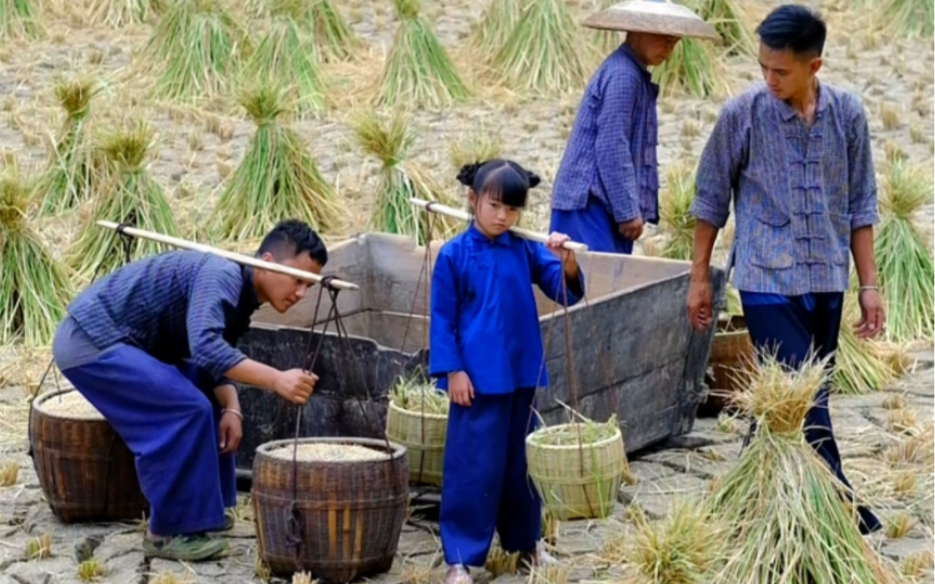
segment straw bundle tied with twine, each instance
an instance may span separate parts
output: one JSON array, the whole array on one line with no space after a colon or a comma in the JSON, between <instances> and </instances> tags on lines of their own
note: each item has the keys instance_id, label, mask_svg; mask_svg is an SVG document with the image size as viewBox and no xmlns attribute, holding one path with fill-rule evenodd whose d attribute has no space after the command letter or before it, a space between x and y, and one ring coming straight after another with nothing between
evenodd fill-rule
<instances>
[{"instance_id":1,"label":"straw bundle tied with twine","mask_svg":"<svg viewBox=\"0 0 935 584\"><path fill-rule=\"evenodd\" d=\"M168 0L92 0L84 7L82 12L85 16L85 21L91 24L105 25L117 29L127 26L144 23L152 18L164 13Z\"/></svg>"},{"instance_id":2,"label":"straw bundle tied with twine","mask_svg":"<svg viewBox=\"0 0 935 584\"><path fill-rule=\"evenodd\" d=\"M660 254L664 258L683 260L689 260L693 257L695 220L690 213L690 208L695 196L695 177L694 162L682 160L674 164L666 174L665 188L662 194L659 211L660 219L660 232L667 237Z\"/></svg>"},{"instance_id":3,"label":"straw bundle tied with twine","mask_svg":"<svg viewBox=\"0 0 935 584\"><path fill-rule=\"evenodd\" d=\"M653 81L660 85L660 96L671 97L678 96L707 97L720 96L730 92L723 64L715 50L704 40L692 38L682 38L676 45L669 58L660 65L653 68L652 75Z\"/></svg>"},{"instance_id":4,"label":"straw bundle tied with twine","mask_svg":"<svg viewBox=\"0 0 935 584\"><path fill-rule=\"evenodd\" d=\"M249 54L250 38L248 31L216 0L176 0L161 18L145 48L146 58L139 66L158 71L152 94L157 98L192 102L221 95L229 89L227 80L237 72L241 58Z\"/></svg>"},{"instance_id":5,"label":"straw bundle tied with twine","mask_svg":"<svg viewBox=\"0 0 935 584\"><path fill-rule=\"evenodd\" d=\"M393 0L399 24L373 99L374 106L442 107L467 99L472 93L462 80L429 23L419 15L420 0Z\"/></svg>"},{"instance_id":6,"label":"straw bundle tied with twine","mask_svg":"<svg viewBox=\"0 0 935 584\"><path fill-rule=\"evenodd\" d=\"M257 45L249 60L245 63L242 74L243 79L271 86L277 84L281 80L290 80L290 92L294 92L293 104L296 115L303 118L315 112L321 111L325 106L325 84L315 56L316 52L313 41L309 34L303 31L297 20L289 14L275 14L271 25Z\"/></svg>"},{"instance_id":7,"label":"straw bundle tied with twine","mask_svg":"<svg viewBox=\"0 0 935 584\"><path fill-rule=\"evenodd\" d=\"M73 288L66 268L51 256L27 220L28 190L14 171L8 170L0 178L0 343L8 343L16 339L21 339L31 346L50 344L59 321L65 316L65 308L73 293Z\"/></svg>"},{"instance_id":8,"label":"straw bundle tied with twine","mask_svg":"<svg viewBox=\"0 0 935 584\"><path fill-rule=\"evenodd\" d=\"M0 0L0 39L7 40L17 39L28 40L34 40L42 38L46 35L46 31L37 13L37 4L31 0Z\"/></svg>"},{"instance_id":9,"label":"straw bundle tied with twine","mask_svg":"<svg viewBox=\"0 0 935 584\"><path fill-rule=\"evenodd\" d=\"M488 0L487 4L481 19L472 24L468 44L481 58L489 61L492 56L497 54L506 43L519 20L522 9L527 0Z\"/></svg>"},{"instance_id":10,"label":"straw bundle tied with twine","mask_svg":"<svg viewBox=\"0 0 935 584\"><path fill-rule=\"evenodd\" d=\"M280 118L286 114L289 107L282 89L275 85L259 83L259 86L249 86L242 92L240 103L257 125L256 131L240 164L228 181L217 205L214 226L215 236L226 239L240 240L263 237L277 222L290 218L306 221L313 229L323 232L331 232L340 229L343 210L332 187L321 175L304 142L295 130L281 123Z\"/></svg>"},{"instance_id":11,"label":"straw bundle tied with twine","mask_svg":"<svg viewBox=\"0 0 935 584\"><path fill-rule=\"evenodd\" d=\"M406 158L417 135L410 129L408 120L397 112L387 123L372 111L366 111L357 115L354 121L354 129L360 144L365 151L379 159L382 165L380 172L380 184L370 219L371 230L411 236L421 245L426 243L430 221L433 239L445 239L459 229L459 221L446 216L426 213L409 202L412 197L452 206L452 199L430 176L419 169Z\"/></svg>"},{"instance_id":12,"label":"straw bundle tied with twine","mask_svg":"<svg viewBox=\"0 0 935 584\"><path fill-rule=\"evenodd\" d=\"M122 251L114 246L113 234L98 226L97 221L111 221L119 223L129 223L136 227L171 236L178 236L177 225L163 188L148 172L146 161L154 140L154 129L143 121L128 121L122 126L105 134L102 138L100 147L107 166L95 180L102 190L94 202L90 218L84 222L80 236L68 252L67 261L83 278L90 278L96 269L107 273L126 263ZM156 242L133 238L131 245L131 259L138 259L167 250L166 246Z\"/></svg>"},{"instance_id":13,"label":"straw bundle tied with twine","mask_svg":"<svg viewBox=\"0 0 935 584\"><path fill-rule=\"evenodd\" d=\"M933 197L932 174L921 167L913 166L902 160L894 160L888 166L881 182L881 193L879 204L882 221L876 230L875 241L875 255L877 260L879 285L889 300L886 327L887 338L893 341L904 342L935 339L935 261L927 243L928 237L915 216Z\"/></svg>"},{"instance_id":14,"label":"straw bundle tied with twine","mask_svg":"<svg viewBox=\"0 0 935 584\"><path fill-rule=\"evenodd\" d=\"M55 86L55 94L66 115L61 134L51 153L47 168L35 184L34 196L39 207L39 215L53 215L74 208L92 195L93 180L97 172L94 167L102 162L94 157L96 152L92 145L88 123L91 99L102 88L98 82L88 77L80 77Z\"/></svg>"},{"instance_id":15,"label":"straw bundle tied with twine","mask_svg":"<svg viewBox=\"0 0 935 584\"><path fill-rule=\"evenodd\" d=\"M745 413L756 420L757 430L736 466L714 482L707 506L730 530L724 543L727 552L724 567L709 581L760 584L797 584L841 582L875 584L899 582L897 576L865 543L858 529L856 509L844 499L845 489L805 439L803 423L816 393L827 378L827 361L809 357L796 369L787 368L771 354L762 353L746 372L746 390L735 395L735 403Z\"/></svg>"},{"instance_id":16,"label":"straw bundle tied with twine","mask_svg":"<svg viewBox=\"0 0 935 584\"><path fill-rule=\"evenodd\" d=\"M278 14L290 16L309 37L315 49L314 58L321 62L337 62L351 60L364 46L364 42L356 36L335 5L334 0L250 0L245 3L250 15L259 17Z\"/></svg>"},{"instance_id":17,"label":"straw bundle tied with twine","mask_svg":"<svg viewBox=\"0 0 935 584\"><path fill-rule=\"evenodd\" d=\"M583 47L577 34L577 27L564 0L532 0L524 5L520 17L504 45L493 58L491 65L502 81L514 90L539 93L554 92L579 91L587 80L588 69L587 64L591 61L590 48Z\"/></svg>"}]
</instances>

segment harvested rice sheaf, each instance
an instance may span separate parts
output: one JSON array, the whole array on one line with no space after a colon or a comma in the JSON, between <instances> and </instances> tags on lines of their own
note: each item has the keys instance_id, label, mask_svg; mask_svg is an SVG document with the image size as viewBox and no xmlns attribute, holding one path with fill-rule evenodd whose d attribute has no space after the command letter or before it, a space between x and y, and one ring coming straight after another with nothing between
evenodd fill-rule
<instances>
[{"instance_id":1,"label":"harvested rice sheaf","mask_svg":"<svg viewBox=\"0 0 935 584\"><path fill-rule=\"evenodd\" d=\"M757 44L752 33L745 25L741 8L737 0L693 0L686 4L691 8L703 19L714 27L720 37L727 54L750 56L756 54Z\"/></svg>"},{"instance_id":2,"label":"harvested rice sheaf","mask_svg":"<svg viewBox=\"0 0 935 584\"><path fill-rule=\"evenodd\" d=\"M340 228L344 211L332 187L321 175L299 134L280 120L288 113L289 105L281 88L271 84L261 84L257 87L250 86L241 96L240 103L256 123L257 129L240 164L228 181L216 208L214 231L218 237L237 241L262 238L275 224L286 219L296 219L307 222L313 229L322 232L332 232Z\"/></svg>"},{"instance_id":3,"label":"harvested rice sheaf","mask_svg":"<svg viewBox=\"0 0 935 584\"><path fill-rule=\"evenodd\" d=\"M448 415L450 402L447 394L439 390L433 382L423 380L417 377L411 378L400 378L391 390L390 398L396 406L408 411L438 415Z\"/></svg>"},{"instance_id":4,"label":"harvested rice sheaf","mask_svg":"<svg viewBox=\"0 0 935 584\"><path fill-rule=\"evenodd\" d=\"M693 257L695 220L689 211L695 195L694 166L692 162L681 161L675 164L666 174L666 186L660 198L660 232L667 237L661 251L661 256L668 259L689 260Z\"/></svg>"},{"instance_id":5,"label":"harvested rice sheaf","mask_svg":"<svg viewBox=\"0 0 935 584\"><path fill-rule=\"evenodd\" d=\"M118 246L113 232L97 225L97 221L109 221L121 224L126 223L138 228L170 236L178 236L178 228L163 188L149 173L146 162L154 139L154 129L138 119L103 135L100 148L107 167L96 180L100 188L90 216L82 227L81 235L68 252L68 262L84 278L105 274L124 264L126 260L123 250ZM142 239L130 238L130 259L135 260L165 251L169 248L163 244Z\"/></svg>"},{"instance_id":6,"label":"harvested rice sheaf","mask_svg":"<svg viewBox=\"0 0 935 584\"><path fill-rule=\"evenodd\" d=\"M711 47L709 41L692 38L683 38L676 45L669 58L659 66L653 68L652 75L653 79L660 87L660 96L670 97L679 96L687 96L703 98L722 95L728 92L729 88L725 71L716 51Z\"/></svg>"},{"instance_id":7,"label":"harvested rice sheaf","mask_svg":"<svg viewBox=\"0 0 935 584\"><path fill-rule=\"evenodd\" d=\"M745 390L736 396L737 407L757 421L757 429L738 464L715 482L707 506L731 530L725 539L726 563L710 581L767 584L805 584L811 582L848 582L854 584L886 584L900 581L895 573L864 541L858 529L856 510L844 497L844 488L806 440L802 428L806 413L812 405L815 393L826 380L828 362L809 358L797 370L784 367L773 355L759 355L759 364L748 369Z\"/></svg>"},{"instance_id":8,"label":"harvested rice sheaf","mask_svg":"<svg viewBox=\"0 0 935 584\"><path fill-rule=\"evenodd\" d=\"M506 43L519 21L523 6L529 2L526 0L488 0L487 4L481 19L472 24L469 40L469 45L476 51L478 55L487 60L498 53Z\"/></svg>"},{"instance_id":9,"label":"harvested rice sheaf","mask_svg":"<svg viewBox=\"0 0 935 584\"><path fill-rule=\"evenodd\" d=\"M882 28L883 32L898 38L932 38L935 31L935 0L879 0L873 6L877 11L878 16L875 20Z\"/></svg>"},{"instance_id":10,"label":"harvested rice sheaf","mask_svg":"<svg viewBox=\"0 0 935 584\"><path fill-rule=\"evenodd\" d=\"M837 392L848 394L863 394L881 390L889 383L897 378L903 365L899 358L893 359L893 349L874 340L859 338L853 328L854 324L860 320L861 312L856 293L852 291L845 294L841 325L835 362L833 386Z\"/></svg>"},{"instance_id":11,"label":"harvested rice sheaf","mask_svg":"<svg viewBox=\"0 0 935 584\"><path fill-rule=\"evenodd\" d=\"M50 254L27 218L29 190L15 172L7 170L0 178L0 345L20 339L30 346L47 345L51 342L58 324L65 315L65 308L75 292L67 269Z\"/></svg>"},{"instance_id":12,"label":"harvested rice sheaf","mask_svg":"<svg viewBox=\"0 0 935 584\"><path fill-rule=\"evenodd\" d=\"M91 0L83 11L86 21L91 24L104 25L117 29L132 25L143 23L163 13L169 0Z\"/></svg>"},{"instance_id":13,"label":"harvested rice sheaf","mask_svg":"<svg viewBox=\"0 0 935 584\"><path fill-rule=\"evenodd\" d=\"M39 16L39 3L33 0L0 0L0 40L7 41L16 39L25 40L36 40L45 36L46 31Z\"/></svg>"}]
</instances>

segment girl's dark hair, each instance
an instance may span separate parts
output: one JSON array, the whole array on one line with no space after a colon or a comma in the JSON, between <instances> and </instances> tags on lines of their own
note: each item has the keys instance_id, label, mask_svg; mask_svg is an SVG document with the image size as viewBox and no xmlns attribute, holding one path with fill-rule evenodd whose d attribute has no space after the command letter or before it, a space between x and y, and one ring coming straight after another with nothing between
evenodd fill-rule
<instances>
[{"instance_id":1,"label":"girl's dark hair","mask_svg":"<svg viewBox=\"0 0 935 584\"><path fill-rule=\"evenodd\" d=\"M462 184L471 188L477 196L488 195L508 206L521 208L525 207L529 189L538 185L541 181L540 177L534 173L526 170L514 161L499 159L493 159L483 162L468 164L462 167L456 179Z\"/></svg>"}]
</instances>

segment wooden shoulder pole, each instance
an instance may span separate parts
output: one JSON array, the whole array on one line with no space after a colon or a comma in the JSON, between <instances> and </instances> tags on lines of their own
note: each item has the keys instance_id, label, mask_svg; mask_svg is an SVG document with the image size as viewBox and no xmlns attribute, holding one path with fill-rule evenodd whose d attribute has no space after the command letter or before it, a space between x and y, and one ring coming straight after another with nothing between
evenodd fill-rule
<instances>
[{"instance_id":1,"label":"wooden shoulder pole","mask_svg":"<svg viewBox=\"0 0 935 584\"><path fill-rule=\"evenodd\" d=\"M256 268L291 276L307 282L324 283L326 276L320 275L271 262L267 262L254 257L209 246L178 238L127 226L123 228L122 232L131 236L158 242L180 248L214 254L236 262ZM356 284L337 279L328 279L324 285L339 289L359 290ZM122 231L119 224L108 221L97 221L98 225L118 231Z\"/></svg>"}]
</instances>

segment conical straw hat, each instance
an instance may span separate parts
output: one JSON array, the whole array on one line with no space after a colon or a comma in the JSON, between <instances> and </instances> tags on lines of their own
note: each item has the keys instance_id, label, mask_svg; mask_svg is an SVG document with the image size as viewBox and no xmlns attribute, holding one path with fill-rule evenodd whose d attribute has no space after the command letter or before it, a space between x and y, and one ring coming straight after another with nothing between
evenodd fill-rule
<instances>
[{"instance_id":1,"label":"conical straw hat","mask_svg":"<svg viewBox=\"0 0 935 584\"><path fill-rule=\"evenodd\" d=\"M583 21L583 26L599 29L635 32L642 32L673 36L718 39L718 34L712 26L686 7L671 0L626 0L592 15Z\"/></svg>"}]
</instances>

